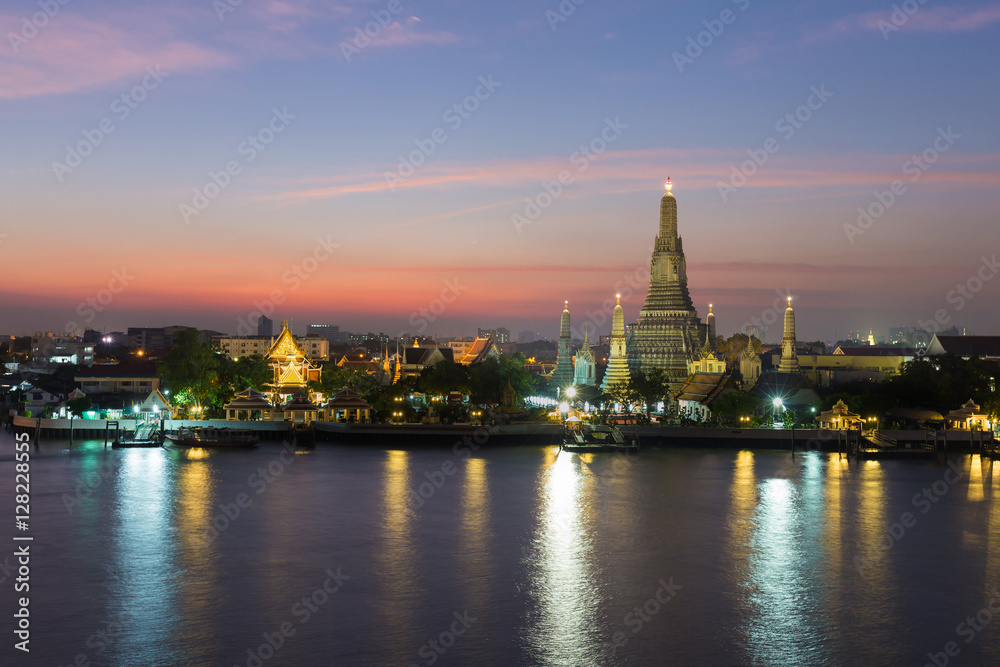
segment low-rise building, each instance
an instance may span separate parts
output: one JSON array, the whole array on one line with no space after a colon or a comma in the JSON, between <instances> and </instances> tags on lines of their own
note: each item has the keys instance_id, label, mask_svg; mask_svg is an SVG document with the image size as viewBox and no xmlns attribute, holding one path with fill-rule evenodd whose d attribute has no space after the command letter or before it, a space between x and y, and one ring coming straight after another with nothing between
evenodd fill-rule
<instances>
[{"instance_id":1,"label":"low-rise building","mask_svg":"<svg viewBox=\"0 0 1000 667\"><path fill-rule=\"evenodd\" d=\"M94 362L95 347L94 343L84 341L82 337L66 334L58 334L50 332L35 332L31 339L31 355L33 360L37 362L64 364L73 364L83 366L91 366Z\"/></svg>"}]
</instances>

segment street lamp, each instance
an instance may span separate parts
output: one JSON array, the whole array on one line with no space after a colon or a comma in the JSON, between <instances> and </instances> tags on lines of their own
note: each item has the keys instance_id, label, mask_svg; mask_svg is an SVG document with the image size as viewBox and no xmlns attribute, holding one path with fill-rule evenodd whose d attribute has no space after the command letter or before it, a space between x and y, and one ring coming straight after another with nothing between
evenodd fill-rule
<instances>
[{"instance_id":1,"label":"street lamp","mask_svg":"<svg viewBox=\"0 0 1000 667\"><path fill-rule=\"evenodd\" d=\"M774 409L772 415L772 425L776 427L776 414L777 410L783 408L783 400L779 397L775 397L772 402Z\"/></svg>"}]
</instances>

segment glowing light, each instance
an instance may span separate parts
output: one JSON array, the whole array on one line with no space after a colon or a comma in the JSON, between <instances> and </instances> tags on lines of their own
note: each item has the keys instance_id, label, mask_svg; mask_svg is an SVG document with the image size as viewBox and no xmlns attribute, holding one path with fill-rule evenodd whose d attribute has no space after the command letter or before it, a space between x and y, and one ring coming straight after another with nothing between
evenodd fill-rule
<instances>
[{"instance_id":1,"label":"glowing light","mask_svg":"<svg viewBox=\"0 0 1000 667\"><path fill-rule=\"evenodd\" d=\"M778 397L772 400L773 404L775 407L782 407L783 403L781 398L779 397Z\"/></svg>"},{"instance_id":2,"label":"glowing light","mask_svg":"<svg viewBox=\"0 0 1000 667\"><path fill-rule=\"evenodd\" d=\"M665 188L668 193L672 190L672 182L670 177L668 177L665 183Z\"/></svg>"},{"instance_id":3,"label":"glowing light","mask_svg":"<svg viewBox=\"0 0 1000 667\"><path fill-rule=\"evenodd\" d=\"M569 405L567 402L563 402L559 404L560 410L560 411L565 413L569 411Z\"/></svg>"},{"instance_id":4,"label":"glowing light","mask_svg":"<svg viewBox=\"0 0 1000 667\"><path fill-rule=\"evenodd\" d=\"M570 386L566 390L566 395L570 397L570 398L575 397L576 393L575 387Z\"/></svg>"}]
</instances>

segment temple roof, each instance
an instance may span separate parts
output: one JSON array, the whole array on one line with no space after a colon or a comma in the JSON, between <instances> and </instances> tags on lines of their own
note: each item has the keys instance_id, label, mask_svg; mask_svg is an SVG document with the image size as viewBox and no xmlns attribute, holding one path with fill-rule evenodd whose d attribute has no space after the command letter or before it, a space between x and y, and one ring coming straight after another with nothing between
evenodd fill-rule
<instances>
[{"instance_id":1,"label":"temple roof","mask_svg":"<svg viewBox=\"0 0 1000 667\"><path fill-rule=\"evenodd\" d=\"M306 356L304 352L295 339L288 327L288 322L285 321L281 333L270 348L266 356L270 358L293 357L298 357L305 358Z\"/></svg>"},{"instance_id":2,"label":"temple roof","mask_svg":"<svg viewBox=\"0 0 1000 667\"><path fill-rule=\"evenodd\" d=\"M236 394L231 401L223 407L227 410L270 410L274 407L264 394L251 388L245 390Z\"/></svg>"}]
</instances>

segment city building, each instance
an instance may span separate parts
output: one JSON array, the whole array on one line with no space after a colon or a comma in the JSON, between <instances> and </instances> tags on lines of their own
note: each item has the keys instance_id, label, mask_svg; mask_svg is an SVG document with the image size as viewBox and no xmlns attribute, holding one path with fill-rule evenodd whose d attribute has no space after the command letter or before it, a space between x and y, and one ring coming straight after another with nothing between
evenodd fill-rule
<instances>
[{"instance_id":1,"label":"city building","mask_svg":"<svg viewBox=\"0 0 1000 667\"><path fill-rule=\"evenodd\" d=\"M273 320L262 314L257 323L257 337L273 338Z\"/></svg>"},{"instance_id":2,"label":"city building","mask_svg":"<svg viewBox=\"0 0 1000 667\"><path fill-rule=\"evenodd\" d=\"M134 361L126 363L109 365L95 365L84 371L78 372L74 378L84 393L89 395L98 394L140 394L144 397L151 392L160 388L160 381L156 371L156 363L144 361Z\"/></svg>"},{"instance_id":3,"label":"city building","mask_svg":"<svg viewBox=\"0 0 1000 667\"><path fill-rule=\"evenodd\" d=\"M630 372L647 371L657 368L663 371L670 385L670 396L675 395L683 386L689 374L688 362L693 358L705 338L706 325L701 322L693 305L688 289L685 257L681 238L678 233L677 201L671 191L672 185L668 177L666 184L666 193L661 197L659 227L652 254L649 287L644 304L632 329L627 343Z\"/></svg>"},{"instance_id":4,"label":"city building","mask_svg":"<svg viewBox=\"0 0 1000 667\"><path fill-rule=\"evenodd\" d=\"M339 325L325 324L311 324L307 326L307 336L311 335L323 337L331 343L347 343L351 342L351 332L341 331Z\"/></svg>"},{"instance_id":5,"label":"city building","mask_svg":"<svg viewBox=\"0 0 1000 667\"><path fill-rule=\"evenodd\" d=\"M495 344L510 343L510 331L506 328L500 327L493 329L478 329L477 338L491 338Z\"/></svg>"},{"instance_id":6,"label":"city building","mask_svg":"<svg viewBox=\"0 0 1000 667\"><path fill-rule=\"evenodd\" d=\"M255 354L267 356L276 339L272 337L250 336L235 336L223 335L215 337L212 341L219 345L223 353L233 359ZM317 335L308 335L302 338L297 339L297 343L304 353L306 357L312 361L325 361L329 359L329 340Z\"/></svg>"},{"instance_id":7,"label":"city building","mask_svg":"<svg viewBox=\"0 0 1000 667\"><path fill-rule=\"evenodd\" d=\"M94 362L95 343L85 341L83 337L65 334L57 334L50 332L36 332L31 338L31 356L33 361L58 364L73 364L81 366L91 366Z\"/></svg>"},{"instance_id":8,"label":"city building","mask_svg":"<svg viewBox=\"0 0 1000 667\"><path fill-rule=\"evenodd\" d=\"M519 332L518 339L518 343L530 343L535 342L536 338L536 332L529 330L524 330Z\"/></svg>"}]
</instances>

